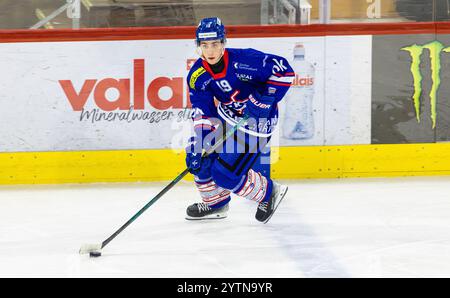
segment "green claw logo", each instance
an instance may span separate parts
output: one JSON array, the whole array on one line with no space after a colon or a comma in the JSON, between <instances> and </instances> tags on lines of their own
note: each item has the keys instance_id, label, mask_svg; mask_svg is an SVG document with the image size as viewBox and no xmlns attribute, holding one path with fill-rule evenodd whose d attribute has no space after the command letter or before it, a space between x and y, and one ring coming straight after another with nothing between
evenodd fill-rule
<instances>
[{"instance_id":1,"label":"green claw logo","mask_svg":"<svg viewBox=\"0 0 450 298\"><path fill-rule=\"evenodd\" d=\"M431 64L431 71L432 87L429 96L430 97L431 111L432 128L435 129L437 115L436 111L437 95L440 86L441 54L443 52L450 53L450 47L445 48L443 44L437 40L424 45L418 45L416 44L402 48L401 50L409 52L412 60L410 69L413 77L414 85L414 93L412 97L415 109L417 121L420 123L420 100L422 96L422 82L423 78L420 69L421 58L424 50L428 50Z\"/></svg>"}]
</instances>

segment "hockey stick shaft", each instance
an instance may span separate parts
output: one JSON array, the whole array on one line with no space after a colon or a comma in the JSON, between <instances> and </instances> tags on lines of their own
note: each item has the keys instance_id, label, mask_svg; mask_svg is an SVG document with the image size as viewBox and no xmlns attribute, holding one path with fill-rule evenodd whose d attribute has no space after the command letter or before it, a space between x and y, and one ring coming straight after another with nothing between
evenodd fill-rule
<instances>
[{"instance_id":1,"label":"hockey stick shaft","mask_svg":"<svg viewBox=\"0 0 450 298\"><path fill-rule=\"evenodd\" d=\"M185 176L190 172L188 168L181 173L173 180L151 200L132 217L123 225L115 232L108 238L102 242L101 247L102 249L141 215L152 205L158 200L174 186ZM231 136L235 133L237 129L243 125L247 121L248 117L244 116L233 128L227 131L226 135L217 141L208 151L203 154L204 158L212 153L218 148Z\"/></svg>"}]
</instances>

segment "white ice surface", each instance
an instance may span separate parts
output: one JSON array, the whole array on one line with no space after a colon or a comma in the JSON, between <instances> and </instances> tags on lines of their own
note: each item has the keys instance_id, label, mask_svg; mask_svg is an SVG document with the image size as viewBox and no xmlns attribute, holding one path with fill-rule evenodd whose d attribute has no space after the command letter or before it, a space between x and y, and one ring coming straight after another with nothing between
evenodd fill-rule
<instances>
[{"instance_id":1,"label":"white ice surface","mask_svg":"<svg viewBox=\"0 0 450 298\"><path fill-rule=\"evenodd\" d=\"M51 186L0 186L0 277L318 277L450 277L450 177L433 178L412 178L317 180L285 181L290 187L287 196L270 222L265 225L254 220L256 204L234 196L227 219L212 221L188 221L184 219L186 205L197 201L199 197L192 183L183 181L152 206L103 250L103 256L95 259L79 255L78 250L83 243L100 243L114 232L164 187L166 183L106 184Z\"/></svg>"}]
</instances>

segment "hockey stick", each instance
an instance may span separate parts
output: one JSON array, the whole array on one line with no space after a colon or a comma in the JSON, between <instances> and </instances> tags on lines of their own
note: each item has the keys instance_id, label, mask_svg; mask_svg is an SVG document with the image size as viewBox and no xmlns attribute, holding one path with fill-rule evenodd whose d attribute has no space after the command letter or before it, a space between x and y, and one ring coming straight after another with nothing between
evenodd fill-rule
<instances>
[{"instance_id":1,"label":"hockey stick","mask_svg":"<svg viewBox=\"0 0 450 298\"><path fill-rule=\"evenodd\" d=\"M141 215L152 205L158 200L174 186L185 176L189 173L188 167L173 180L151 200L132 217L123 225L108 238L101 243L97 244L86 244L82 245L79 251L80 254L85 254L89 253L91 257L92 256L97 257L101 255L101 250ZM235 133L237 129L243 125L248 120L248 116L244 116L233 128L227 131L226 135L221 138L206 152L202 156L202 158L206 157L215 151L220 146L231 136Z\"/></svg>"}]
</instances>

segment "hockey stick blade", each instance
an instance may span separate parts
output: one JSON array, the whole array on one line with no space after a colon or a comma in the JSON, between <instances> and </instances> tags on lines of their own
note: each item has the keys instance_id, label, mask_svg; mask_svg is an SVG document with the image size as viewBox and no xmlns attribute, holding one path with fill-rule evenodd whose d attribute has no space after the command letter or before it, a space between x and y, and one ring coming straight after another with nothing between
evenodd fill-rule
<instances>
[{"instance_id":1,"label":"hockey stick blade","mask_svg":"<svg viewBox=\"0 0 450 298\"><path fill-rule=\"evenodd\" d=\"M100 252L102 248L102 244L85 244L83 245L82 245L79 251L79 254L88 254L92 252Z\"/></svg>"}]
</instances>

